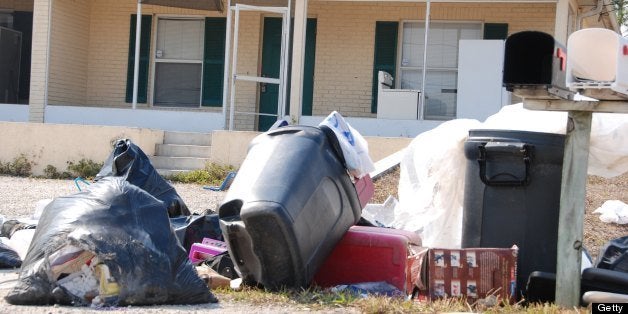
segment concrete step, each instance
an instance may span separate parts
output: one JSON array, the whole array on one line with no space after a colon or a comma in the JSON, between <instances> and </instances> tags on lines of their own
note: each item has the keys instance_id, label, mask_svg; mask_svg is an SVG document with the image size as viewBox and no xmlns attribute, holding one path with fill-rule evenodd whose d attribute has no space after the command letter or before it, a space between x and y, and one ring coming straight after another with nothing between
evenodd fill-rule
<instances>
[{"instance_id":1,"label":"concrete step","mask_svg":"<svg viewBox=\"0 0 628 314\"><path fill-rule=\"evenodd\" d=\"M150 159L152 164L154 168L159 169L184 170L192 170L203 169L206 163L210 161L210 158L182 157L151 156Z\"/></svg>"},{"instance_id":2,"label":"concrete step","mask_svg":"<svg viewBox=\"0 0 628 314\"><path fill-rule=\"evenodd\" d=\"M187 172L191 170L184 170L166 169L156 169L157 173L159 173L162 177L166 177L181 173Z\"/></svg>"},{"instance_id":3,"label":"concrete step","mask_svg":"<svg viewBox=\"0 0 628 314\"><path fill-rule=\"evenodd\" d=\"M211 146L188 145L168 144L156 144L156 148L155 153L157 156L174 157L188 157L205 158L209 158L211 153Z\"/></svg>"},{"instance_id":4,"label":"concrete step","mask_svg":"<svg viewBox=\"0 0 628 314\"><path fill-rule=\"evenodd\" d=\"M194 145L205 146L211 146L211 133L205 133L183 132L174 132L166 131L164 134L164 144Z\"/></svg>"}]
</instances>

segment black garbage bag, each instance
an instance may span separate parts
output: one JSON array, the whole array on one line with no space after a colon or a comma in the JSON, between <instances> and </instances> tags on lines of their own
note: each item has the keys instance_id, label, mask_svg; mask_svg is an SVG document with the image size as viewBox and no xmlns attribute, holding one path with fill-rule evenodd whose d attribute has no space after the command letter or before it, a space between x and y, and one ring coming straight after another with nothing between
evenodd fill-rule
<instances>
[{"instance_id":1,"label":"black garbage bag","mask_svg":"<svg viewBox=\"0 0 628 314\"><path fill-rule=\"evenodd\" d=\"M81 192L68 196L56 198L47 206L41 217L30 247L22 265L18 282L5 298L8 303L26 305L60 304L122 306L127 305L188 304L218 302L206 285L199 277L174 233L167 216L164 203L120 177L104 177Z\"/></svg>"},{"instance_id":2,"label":"black garbage bag","mask_svg":"<svg viewBox=\"0 0 628 314\"><path fill-rule=\"evenodd\" d=\"M606 243L601 249L595 264L594 267L618 271L628 273L628 236L618 238L614 239Z\"/></svg>"},{"instance_id":3,"label":"black garbage bag","mask_svg":"<svg viewBox=\"0 0 628 314\"><path fill-rule=\"evenodd\" d=\"M36 224L29 224L21 222L17 220L8 220L4 222L0 228L0 236L2 237L11 238L15 232L22 230L30 229L34 229L36 228Z\"/></svg>"},{"instance_id":4,"label":"black garbage bag","mask_svg":"<svg viewBox=\"0 0 628 314\"><path fill-rule=\"evenodd\" d=\"M218 214L200 215L195 214L188 216L171 217L170 219L171 224L180 243L188 253L193 243L202 243L203 238L209 238L221 241L225 241L224 240L219 224L219 219Z\"/></svg>"},{"instance_id":5,"label":"black garbage bag","mask_svg":"<svg viewBox=\"0 0 628 314\"><path fill-rule=\"evenodd\" d=\"M17 268L21 266L22 261L18 254L13 249L1 242L0 243L0 268Z\"/></svg>"},{"instance_id":6,"label":"black garbage bag","mask_svg":"<svg viewBox=\"0 0 628 314\"><path fill-rule=\"evenodd\" d=\"M124 178L129 182L139 187L158 199L165 203L170 217L182 215L190 215L190 211L172 185L171 185L159 175L144 152L136 145L128 139L120 139L115 142L113 150L94 180L97 181L105 177L115 176Z\"/></svg>"},{"instance_id":7,"label":"black garbage bag","mask_svg":"<svg viewBox=\"0 0 628 314\"><path fill-rule=\"evenodd\" d=\"M236 270L230 255L226 252L221 254L211 257L202 262L201 264L207 265L219 274L230 279L236 279L240 277Z\"/></svg>"}]
</instances>

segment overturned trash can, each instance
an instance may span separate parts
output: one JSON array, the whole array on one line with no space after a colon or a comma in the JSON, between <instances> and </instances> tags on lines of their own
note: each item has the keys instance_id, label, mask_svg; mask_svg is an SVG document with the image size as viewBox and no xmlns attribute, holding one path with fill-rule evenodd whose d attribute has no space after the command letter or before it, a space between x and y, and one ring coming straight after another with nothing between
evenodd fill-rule
<instances>
[{"instance_id":1,"label":"overturned trash can","mask_svg":"<svg viewBox=\"0 0 628 314\"><path fill-rule=\"evenodd\" d=\"M465 181L462 241L462 248L484 247L508 248L516 244L519 248L517 271L517 290L521 293L531 272L535 271L556 272L556 264L559 210L560 204L562 166L564 146L564 135L547 133L505 130L470 130L464 149L467 160L467 168Z\"/></svg>"},{"instance_id":2,"label":"overturned trash can","mask_svg":"<svg viewBox=\"0 0 628 314\"><path fill-rule=\"evenodd\" d=\"M270 289L285 287L307 287L317 271L347 230L360 219L361 208L356 190L343 164L343 157L332 132L325 132L321 128L304 126L287 126L269 131L256 137L250 144L248 153L219 210L220 226L235 265L245 282L261 284Z\"/></svg>"}]
</instances>

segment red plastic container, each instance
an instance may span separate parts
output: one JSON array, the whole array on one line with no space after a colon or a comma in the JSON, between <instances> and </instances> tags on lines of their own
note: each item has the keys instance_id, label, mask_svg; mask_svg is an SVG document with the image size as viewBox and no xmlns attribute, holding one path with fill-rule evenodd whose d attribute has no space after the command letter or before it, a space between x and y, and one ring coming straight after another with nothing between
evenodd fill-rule
<instances>
[{"instance_id":1,"label":"red plastic container","mask_svg":"<svg viewBox=\"0 0 628 314\"><path fill-rule=\"evenodd\" d=\"M409 231L377 227L352 226L335 248L314 277L314 283L321 287L329 287L344 284L385 281L407 294L411 294L420 269L413 269L412 264L418 257L410 250L411 246L420 247L421 239L417 234Z\"/></svg>"}]
</instances>

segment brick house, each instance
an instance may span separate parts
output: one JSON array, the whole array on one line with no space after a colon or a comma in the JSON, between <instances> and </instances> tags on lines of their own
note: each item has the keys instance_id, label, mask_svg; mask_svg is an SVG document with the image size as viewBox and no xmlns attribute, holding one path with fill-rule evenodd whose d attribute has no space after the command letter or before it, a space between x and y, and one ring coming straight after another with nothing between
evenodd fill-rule
<instances>
[{"instance_id":1,"label":"brick house","mask_svg":"<svg viewBox=\"0 0 628 314\"><path fill-rule=\"evenodd\" d=\"M223 83L225 64L225 50L226 32L228 5L226 1L142 1L141 12L140 56L136 108L132 110L137 0L0 0L0 26L20 32L22 42L19 85L13 96L0 99L0 121L18 121L135 126L170 130L204 132L227 128L231 124L235 130L265 130L277 117L263 114L277 114L277 87L272 84L238 81L233 102L226 95ZM294 36L294 42L304 42L303 72L287 71L303 75L302 98L288 97L299 100L300 106L285 105L285 112L299 110L299 115L293 115L301 124L316 124L334 109L340 112L364 135L412 136L453 118L483 118L495 112L505 103L515 102L501 88L499 74L488 79L485 89L466 87L466 82L473 82L477 72L501 71L501 64L494 59L508 34L526 30L543 31L563 40L578 27L601 27L618 30L615 18L603 5L596 14L587 14L599 4L608 5L609 0L552 0L518 1L513 0L441 1L431 3L426 63L425 100L415 102L415 115L406 116L402 113L385 118L378 116L390 104L378 103L378 71L384 70L393 76L392 89L422 90L425 22L427 5L425 1L341 1L295 0L292 8L305 8L307 31L305 36ZM281 20L277 14L242 10L238 20L237 73L242 75L276 77L281 44ZM284 0L249 0L238 3L285 6ZM486 104L482 100L489 89L497 95L496 103ZM211 10L192 9L194 2L208 2ZM462 99L465 89L473 91L470 99ZM482 46L487 39L498 45ZM155 2L174 6L151 5Z\"/></svg>"}]
</instances>

